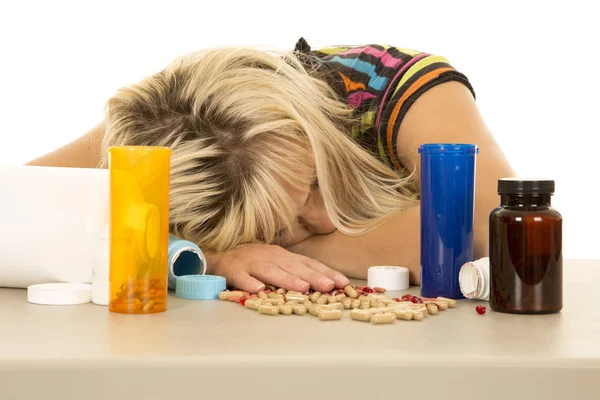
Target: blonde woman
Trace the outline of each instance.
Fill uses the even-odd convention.
[[[324,292],[348,284],[348,277],[365,278],[368,266],[385,264],[409,267],[413,284],[419,284],[419,164],[417,149],[421,143],[434,142],[476,143],[480,148],[477,169],[474,257],[487,254],[487,215],[497,205],[496,182],[499,177],[515,175],[484,123],[475,104],[473,91],[469,81],[442,57],[396,47],[376,45],[330,48],[312,51],[302,38],[292,53],[270,53],[248,48],[225,48],[202,51],[179,58],[158,73],[117,91],[107,103],[105,121],[81,138],[29,164],[76,167],[106,167],[106,149],[112,145],[169,146],[172,150],[170,225],[172,234],[195,242],[208,253],[209,273],[225,276],[230,285],[255,293],[267,283],[303,292],[310,287]]]

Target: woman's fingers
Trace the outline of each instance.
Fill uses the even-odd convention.
[[[265,289],[265,284],[251,276],[249,273],[241,269],[238,269],[233,272],[227,281],[229,285],[235,288],[252,293],[257,293],[260,291]]]
[[[313,289],[323,292],[329,292],[334,289],[335,285],[334,281],[326,275],[311,268],[299,257],[295,257],[279,263],[281,268],[282,269],[290,274],[297,276],[310,284]]]
[[[343,288],[350,283],[349,279],[342,274],[336,271],[313,259],[306,257],[301,257],[304,259],[302,261],[304,265],[317,272],[325,276],[334,282],[334,286],[338,288]]]
[[[260,265],[251,272],[255,277],[265,282],[268,282],[276,286],[284,288],[287,290],[293,290],[301,292],[305,292],[309,290],[310,284],[293,272],[289,273],[284,270],[274,263],[270,262],[262,265]]]

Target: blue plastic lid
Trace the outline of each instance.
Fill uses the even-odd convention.
[[[224,277],[212,275],[185,275],[176,277],[176,296],[184,299],[207,300],[211,300],[218,299],[219,293],[226,289],[226,280]]]
[[[478,154],[479,150],[476,144],[464,144],[442,143],[430,143],[428,144],[423,144],[419,147],[418,152],[420,154],[437,154],[460,155],[462,154],[467,155],[471,155]]]

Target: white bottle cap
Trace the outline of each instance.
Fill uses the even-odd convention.
[[[485,257],[474,261],[465,263],[461,268],[459,272],[459,284],[461,292],[467,299],[475,299],[488,301],[490,292],[490,264],[489,257]]]
[[[373,266],[368,269],[368,286],[372,288],[375,287],[380,287],[390,291],[404,290],[409,288],[409,271],[406,267],[388,266]]]
[[[27,288],[27,299],[30,303],[46,305],[69,305],[82,304],[91,302],[92,293],[90,284],[64,283],[50,283],[48,284],[42,284],[32,285]]]

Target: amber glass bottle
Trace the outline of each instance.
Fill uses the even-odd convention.
[[[493,310],[502,312],[528,314],[542,314],[559,312],[562,308],[562,218],[558,211],[551,207],[551,197],[555,189],[555,183],[551,180],[533,180],[499,179],[498,184],[498,192],[501,198],[501,205],[491,213],[489,223],[490,233],[490,276],[491,282],[490,305]]]

